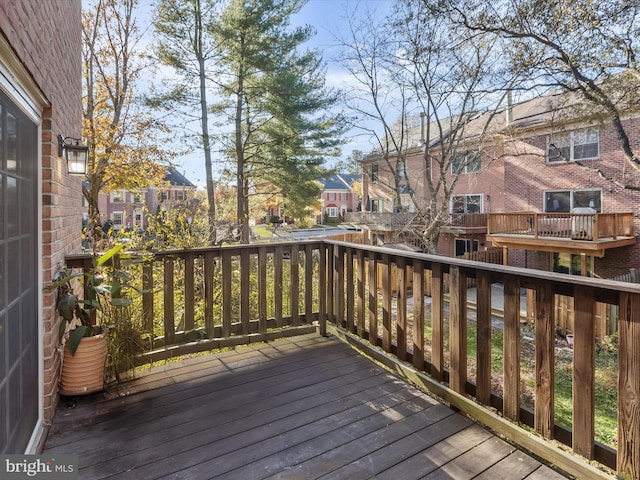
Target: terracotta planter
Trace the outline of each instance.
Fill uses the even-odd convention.
[[[101,335],[94,336],[82,338],[75,355],[72,355],[68,345],[65,346],[61,379],[61,394],[69,396],[86,395],[104,390],[104,368],[107,352],[107,348],[106,339]]]

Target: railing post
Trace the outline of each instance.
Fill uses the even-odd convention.
[[[169,256],[164,256],[164,325],[165,345],[173,344],[175,341],[175,333],[174,282],[174,262],[173,258]]]
[[[382,257],[382,322],[383,326],[382,337],[382,347],[384,351],[389,352],[391,351],[391,318],[392,296],[391,273],[391,263],[390,256],[385,253]]]
[[[143,292],[142,296],[143,308],[143,313],[145,330],[153,337],[153,320],[154,314],[153,299],[154,295],[153,286],[153,259],[149,260],[150,261],[144,260],[142,270],[143,274],[142,283]]]
[[[299,325],[299,300],[300,288],[299,265],[299,244],[292,244],[290,252],[290,285],[291,289],[290,294],[290,311],[291,323],[294,327]]]
[[[313,282],[313,272],[314,268],[313,263],[313,245],[308,243],[305,247],[305,263],[304,261],[305,270],[305,324],[312,324],[313,310],[313,290],[312,286]]]
[[[250,331],[249,327],[250,317],[249,311],[250,289],[250,262],[249,251],[244,249],[240,251],[240,317],[243,335],[248,335]]]
[[[378,332],[377,307],[377,263],[374,252],[370,252],[368,259],[368,307],[369,329],[369,341],[373,346],[377,345]]]
[[[344,300],[345,296],[344,289],[345,291],[344,272],[344,252],[342,246],[334,246],[334,268],[335,272],[334,283],[334,294],[335,300],[334,307],[335,323],[340,327],[344,327],[344,321],[345,317],[344,308],[345,303]]]
[[[267,294],[266,296],[267,288],[267,254],[265,246],[260,246],[258,250],[258,308],[258,323],[259,325],[258,330],[262,333],[267,331]]]
[[[224,280],[222,283],[222,306],[223,316],[222,333],[223,337],[227,337],[231,335],[231,318],[232,310],[231,306],[232,290],[232,260],[230,251],[227,249],[222,249],[222,277]],[[207,259],[205,259],[205,270],[208,263]]]
[[[477,276],[477,361],[476,388],[476,397],[479,402],[490,406],[491,392],[491,333],[492,329],[491,320],[491,283],[490,272],[486,271],[478,271]]]
[[[214,301],[214,255],[212,251],[206,251],[204,257],[204,270],[205,308],[204,312],[205,316],[205,329],[209,336],[214,336],[214,323],[213,319]],[[229,331],[222,335],[228,336],[230,335],[230,331]],[[192,301],[195,302],[195,297]]]
[[[618,413],[618,440],[617,463],[617,475],[621,478],[635,479],[640,478],[640,353],[638,347],[640,343],[640,294],[620,293],[619,346]]]
[[[432,376],[437,380],[441,382],[444,378],[444,298],[443,271],[442,264],[438,263],[433,263],[431,272],[432,276],[432,316],[431,320],[432,332],[432,339],[431,337],[432,347],[431,357],[432,365]],[[424,270],[420,268],[420,275],[424,275]],[[414,269],[414,282],[415,284],[416,273]]]
[[[425,269],[424,262],[416,260],[413,263],[413,330],[412,334],[413,340],[413,366],[422,371],[424,368],[424,326],[425,319],[424,310],[424,297],[425,293],[424,282]]]
[[[346,330],[352,333],[355,332],[354,319],[354,287],[353,289],[354,281],[354,257],[352,248],[348,246],[346,253],[346,283],[345,281],[346,289]]]
[[[356,310],[357,320],[357,332],[360,337],[364,337],[365,327],[365,306],[366,302],[365,291],[365,267],[364,254],[362,249],[358,249],[357,254],[357,306]]]
[[[406,267],[406,261],[404,257],[399,257],[396,263],[397,271],[397,285],[396,308],[397,315],[396,320],[397,348],[397,356],[402,361],[406,361],[407,351],[407,307],[406,278],[407,274]]]
[[[274,305],[276,325],[278,327],[283,327],[283,261],[284,251],[282,245],[276,245],[274,252]]]

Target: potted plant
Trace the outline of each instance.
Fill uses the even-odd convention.
[[[74,273],[71,269],[64,267],[55,273],[53,287],[57,289],[56,309],[61,317],[60,340],[64,349],[61,378],[61,394],[69,396],[82,395],[98,392],[104,390],[104,370],[108,352],[108,337],[114,329],[118,329],[118,323],[127,321],[127,316],[131,314],[132,300],[123,293],[132,288],[128,281],[128,275],[120,269],[106,268],[105,264],[124,248],[124,245],[119,245],[96,257],[91,271]],[[89,298],[80,300],[73,289],[74,279],[84,279]]]

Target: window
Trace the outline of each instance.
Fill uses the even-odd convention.
[[[185,192],[182,190],[180,190],[176,192],[176,200],[180,201],[184,201],[185,199]]]
[[[371,211],[374,212],[383,212],[384,210],[384,200],[382,199],[375,199],[371,201]]]
[[[168,198],[168,193],[163,191],[159,193],[159,199],[162,203],[162,201],[166,201]]]
[[[571,161],[598,158],[599,154],[599,131],[596,129],[585,129],[577,131],[550,136],[548,139],[547,153],[548,157],[548,163],[557,163],[565,161]]]
[[[398,179],[405,178],[406,165],[404,160],[398,160],[397,164],[396,173],[397,171],[397,175]]]
[[[479,250],[479,244],[478,240],[455,239],[455,257],[462,256],[466,253],[475,252]]]
[[[340,200],[342,201],[346,201],[347,196],[346,192],[341,192],[340,195]]]
[[[565,253],[553,253],[551,257],[551,263],[552,261],[551,269],[553,272],[577,275],[582,275],[582,262],[581,255]],[[586,258],[586,276],[592,276],[593,266],[592,257],[588,256]]]
[[[113,212],[112,215],[112,223],[114,228],[121,228],[124,224],[124,216],[123,212]]]
[[[133,195],[133,202],[136,203],[143,203],[143,200],[141,192],[134,192]]]
[[[337,207],[327,207],[326,210],[328,217],[334,218],[338,217],[338,211]]]
[[[451,165],[453,175],[476,172],[481,170],[481,160],[479,155],[475,152],[466,151],[468,152],[457,152],[452,156]]]
[[[592,208],[598,212],[602,212],[601,190],[562,190],[560,191],[548,191],[544,192],[544,212],[551,212],[569,213],[573,208]]]
[[[110,199],[111,203],[124,203],[125,199],[125,195],[123,191],[115,191],[110,193]]]
[[[371,167],[371,182],[377,182],[379,178],[379,168],[378,164],[372,164]]]
[[[456,195],[452,196],[451,201],[451,213],[482,213],[482,195],[475,194],[473,195]]]

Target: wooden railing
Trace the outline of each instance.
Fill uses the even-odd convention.
[[[452,392],[448,401],[478,418],[478,411],[499,411],[504,418],[530,426],[542,437],[568,444],[576,453],[617,470],[619,476],[640,479],[640,354],[640,285],[557,274],[336,241],[320,240],[270,245],[251,245],[181,251],[160,252],[141,258],[121,259],[138,274],[140,285],[147,290],[143,297],[145,327],[154,337],[153,348],[144,358],[155,360],[186,353],[306,332],[315,325],[323,335],[330,321],[334,329],[397,358],[433,379],[437,393]],[[617,450],[595,442],[596,335],[593,324],[596,301],[619,307]],[[556,294],[575,298],[573,364],[573,426],[556,425],[554,381],[557,350],[554,318]],[[520,313],[521,287],[535,291],[535,378],[532,405],[523,402],[521,386],[521,332]],[[589,471],[545,450],[536,442],[526,447],[583,479]],[[499,329],[492,326],[492,284],[503,285],[503,321]],[[492,364],[492,341],[500,335],[502,363],[497,386]],[[476,311],[474,321],[467,316],[467,279],[476,281]],[[68,257],[68,267],[90,268],[90,256]],[[431,299],[423,302],[426,277],[431,278]],[[475,356],[468,355],[470,338],[475,345]],[[519,441],[530,435],[513,434],[512,439]],[[443,292],[448,287],[447,303]]]
[[[488,219],[488,214],[484,213],[451,213],[445,222],[445,225],[466,228],[473,228],[486,227]]]
[[[598,213],[594,214],[574,213],[550,213],[518,212],[516,213],[490,213],[488,220],[488,235],[514,235],[529,236],[535,238],[543,237],[550,238],[596,241],[600,239],[610,238],[627,237],[633,236],[633,213],[629,212],[623,213]]]
[[[409,212],[396,212],[392,213],[388,212],[346,212],[344,222],[368,225],[401,226],[408,225],[412,223],[417,214]]]

